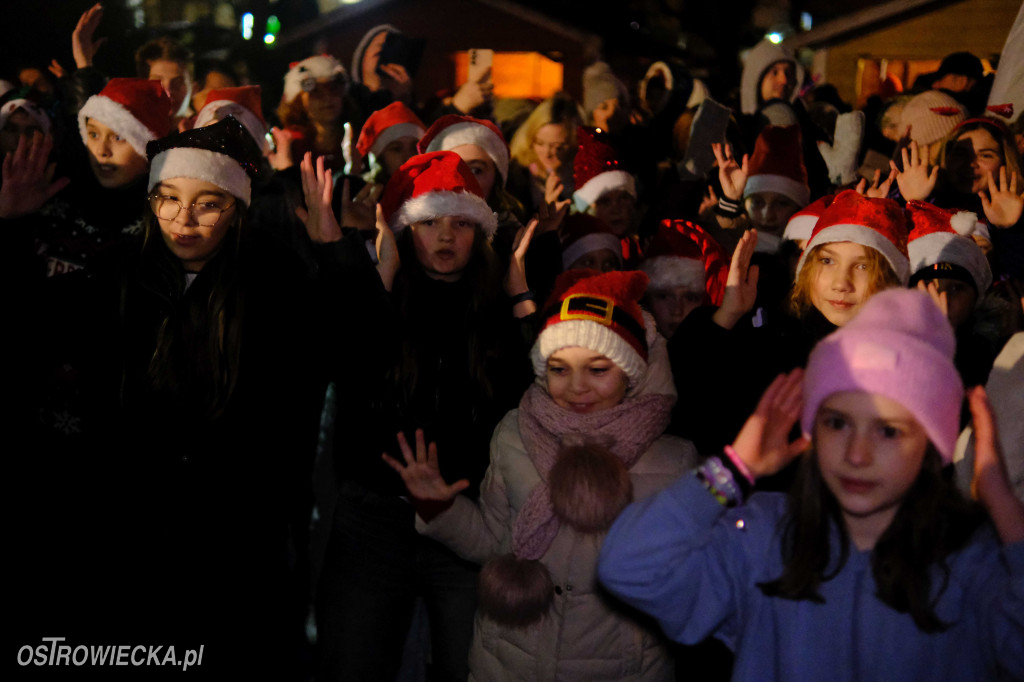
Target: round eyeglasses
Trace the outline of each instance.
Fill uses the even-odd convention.
[[[188,211],[192,218],[199,225],[205,227],[212,227],[216,225],[224,211],[234,206],[235,201],[230,201],[225,205],[221,202],[208,200],[194,202],[189,206]],[[185,207],[178,199],[169,196],[158,194],[153,194],[149,196],[151,210],[160,220],[174,221]]]

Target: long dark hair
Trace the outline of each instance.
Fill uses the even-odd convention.
[[[963,497],[952,479],[952,471],[944,471],[938,451],[929,443],[920,473],[900,504],[892,522],[879,539],[872,551],[871,562],[878,598],[896,611],[910,614],[919,629],[927,633],[941,632],[948,627],[935,613],[934,606],[948,584],[949,570],[945,558],[966,545],[985,517],[981,507]],[[796,479],[789,493],[788,513],[782,522],[782,555],[785,567],[778,578],[758,585],[765,595],[790,599],[824,602],[818,586],[838,575],[848,559],[850,542],[837,502],[822,478],[816,455],[812,449],[800,462]],[[938,567],[942,583],[933,591],[932,567]],[[833,526],[838,528],[839,547],[832,547],[830,540]]]
[[[201,275],[191,285],[196,289],[186,298],[186,274],[183,264],[164,243],[156,217],[148,211],[141,254],[135,276],[143,290],[160,302],[160,311],[157,316],[155,341],[145,369],[143,381],[149,390],[185,398],[205,419],[214,420],[222,414],[232,395],[238,380],[242,342],[242,320],[245,304],[239,268],[245,208],[239,201],[230,225],[216,253],[204,266]],[[127,286],[122,285],[121,316],[124,321]]]
[[[496,314],[509,315],[507,309],[502,305],[504,296],[502,288],[503,269],[488,239],[479,225],[476,225],[470,260],[460,279],[460,284],[470,292],[466,311],[468,371],[473,383],[480,390],[479,397],[487,399],[494,397],[494,390],[486,371],[487,351],[495,345],[495,340],[487,337],[487,332],[495,327],[489,322]],[[408,324],[417,317],[413,309],[416,304],[415,279],[424,275],[423,269],[416,257],[411,227],[406,227],[397,241],[402,265],[397,276],[394,288],[400,318],[401,334],[401,354],[391,376],[407,400],[413,396],[418,380],[417,356],[413,340],[415,334]]]

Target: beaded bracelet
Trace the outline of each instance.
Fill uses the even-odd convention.
[[[696,477],[721,505],[728,507],[737,506],[743,499],[743,494],[732,473],[722,462],[718,457],[711,456],[696,470]]]

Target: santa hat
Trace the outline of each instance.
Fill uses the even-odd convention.
[[[23,111],[36,125],[45,136],[51,133],[51,125],[50,118],[42,108],[37,104],[27,99],[19,98],[7,101],[0,109],[0,130],[4,127],[13,113],[19,110]]]
[[[198,113],[193,127],[202,127],[230,115],[240,122],[254,139],[262,151],[267,145],[266,136],[267,126],[262,114],[261,99],[261,88],[257,85],[245,86],[215,89],[210,91],[202,108]]]
[[[864,197],[853,190],[845,190],[836,196],[833,202],[820,217],[798,262],[796,272],[799,273],[813,248],[823,244],[841,242],[853,242],[878,251],[890,265],[900,281],[905,285],[908,281],[910,273],[907,249],[908,229],[906,214],[896,201],[890,199]]]
[[[753,194],[763,192],[773,192],[787,197],[799,206],[806,206],[810,199],[810,191],[807,178],[807,173],[803,160],[799,126],[770,126],[764,128],[756,140],[753,155],[750,160],[748,177],[743,196],[745,198]]]
[[[427,129],[411,109],[400,101],[395,101],[387,106],[374,112],[368,117],[361,130],[357,143],[357,150],[362,157],[366,158],[370,155],[378,156],[388,144],[402,137],[410,136],[420,140]]]
[[[604,222],[595,217],[585,214],[574,214],[566,217],[562,229],[562,261],[564,269],[569,269],[571,265],[586,254],[604,249],[611,250],[616,256],[620,268],[622,264],[621,241]]]
[[[813,202],[791,216],[783,233],[783,240],[804,241],[809,240],[817,221],[834,200],[836,194],[829,194]]]
[[[973,286],[980,298],[992,284],[992,272],[984,253],[971,237],[977,225],[977,218],[974,213],[949,211],[924,202],[910,201],[907,207],[912,225],[909,237],[908,250],[912,275],[909,283],[913,286],[919,281],[927,281],[937,278],[948,278],[961,280]]]
[[[955,99],[949,95],[938,90],[929,90],[914,97],[907,102],[900,113],[899,131],[902,135],[910,127],[910,139],[921,145],[929,145],[944,138],[967,118],[967,110]]]
[[[640,266],[650,279],[649,290],[660,290],[682,287],[692,290],[704,290],[708,301],[715,305],[720,305],[725,288],[730,263],[730,259],[718,242],[699,226],[694,223],[683,220],[662,220]]]
[[[595,128],[579,127],[577,131],[578,149],[574,159],[574,184],[576,189],[572,197],[578,209],[582,212],[597,201],[604,193],[615,190],[624,190],[637,199],[636,183],[632,174],[623,169],[616,153],[608,138],[608,134]]]
[[[418,149],[420,153],[450,150],[461,145],[472,144],[481,147],[493,161],[502,179],[502,185],[507,180],[509,165],[509,149],[501,132],[492,121],[460,115],[449,114],[441,117],[430,126],[419,142]]]
[[[964,388],[953,361],[956,343],[952,328],[942,312],[927,295],[915,290],[889,289],[873,295],[851,321],[818,343],[810,355],[804,379],[804,400],[801,423],[804,434],[810,438],[819,407],[831,395],[842,392],[859,391],[880,395],[895,401],[908,410],[922,427],[944,462],[950,464],[959,431],[959,418]]]
[[[411,157],[389,180],[380,201],[385,218],[396,233],[415,222],[447,216],[461,216],[479,224],[488,238],[492,238],[497,228],[497,218],[486,202],[479,184],[470,169],[456,153],[445,151],[438,151]]]
[[[87,142],[86,119],[93,119],[106,126],[129,143],[140,156],[146,157],[147,144],[151,141],[165,136],[172,131],[173,104],[159,81],[135,78],[115,78],[110,80],[100,93],[89,98],[78,114],[79,129],[83,142]]]
[[[635,271],[600,273],[590,270],[571,270],[561,274],[556,280],[554,290],[542,314],[543,327],[531,351],[531,358],[537,377],[544,377],[548,358],[560,349],[570,347],[583,347],[607,357],[627,375],[631,386],[637,385],[646,371],[648,362],[648,345],[644,317],[639,302],[648,285],[648,275]]]
[[[303,91],[313,91],[318,81],[341,79],[343,83],[347,84],[347,75],[342,65],[332,55],[324,54],[307,58],[301,61],[291,63],[289,69],[284,78],[284,88],[282,98],[283,102],[291,102]]]
[[[223,189],[247,206],[251,203],[251,181],[257,174],[261,153],[247,130],[233,117],[229,116],[218,122],[207,126],[178,133],[150,142],[147,148],[150,165],[148,192],[164,180],[182,177],[203,180]]]

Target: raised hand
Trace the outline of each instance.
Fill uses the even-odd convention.
[[[756,299],[759,267],[750,263],[757,243],[757,231],[752,229],[745,232],[734,250],[721,305],[712,318],[715,323],[726,329],[732,329],[741,317],[752,309]]]
[[[363,230],[375,229],[377,200],[383,190],[383,185],[372,183],[367,183],[354,199],[350,199],[350,182],[347,176],[342,185],[341,219],[342,225]]]
[[[6,154],[2,163],[2,187],[0,187],[0,218],[16,218],[36,212],[52,197],[70,182],[68,178],[60,178],[54,182],[55,163],[48,163],[53,141],[50,135],[43,135],[37,131],[31,137],[21,136],[14,152]]]
[[[1008,183],[1006,166],[1002,166],[999,170],[999,183],[997,188],[992,172],[987,173],[988,189],[980,191],[978,194],[982,202],[983,209],[988,222],[995,227],[1011,227],[1019,222],[1024,208],[1024,194],[1018,196],[1017,173],[1012,172]]]
[[[493,99],[494,84],[491,80],[491,71],[489,68],[481,77],[479,81],[474,82],[468,81],[459,88],[452,99],[452,104],[461,112],[468,114],[477,108]]]
[[[82,14],[72,34],[72,50],[77,69],[92,66],[95,55],[107,38],[102,38],[95,40],[93,36],[103,16],[103,8],[101,4],[97,3]]]
[[[762,396],[755,410],[745,423],[732,446],[737,456],[741,459],[755,479],[764,476],[776,473],[807,448],[810,441],[803,436],[790,443],[788,435],[801,414],[803,369],[797,368],[787,374],[779,374]]]
[[[938,178],[938,166],[930,167],[927,156],[922,158],[917,141],[911,141],[908,148],[904,147],[901,151],[903,166],[903,172],[899,170],[894,162],[890,161],[891,174],[890,179],[894,176],[904,200],[926,200],[933,192]]]
[[[724,196],[733,201],[740,201],[743,197],[743,193],[749,173],[749,157],[745,153],[739,165],[733,156],[731,146],[727,144],[712,143],[712,149],[719,167],[719,177]]]
[[[274,141],[273,149],[268,149],[266,154],[269,164],[276,170],[285,170],[293,165],[291,149],[293,138],[292,134],[285,129],[275,127],[271,127],[270,133]]]
[[[403,456],[404,464],[382,453],[383,460],[401,476],[411,496],[418,501],[445,502],[452,500],[463,490],[469,487],[469,480],[462,479],[450,485],[445,482],[439,470],[436,443],[430,443],[428,448],[425,444],[423,431],[417,428],[415,437],[416,441],[416,448],[414,453],[401,432],[396,437]]]
[[[968,399],[973,421],[975,446],[974,468],[971,486],[972,495],[985,506],[1002,541],[1007,545],[1024,539],[1024,503],[1014,494],[1000,449],[993,410],[984,389],[980,386],[968,391]]]
[[[708,185],[707,192],[703,197],[697,213],[699,215],[703,215],[707,210],[717,208],[719,199],[716,194],[712,185]]]
[[[867,186],[867,180],[863,178],[859,181],[855,188],[858,193],[869,198],[884,198],[888,197],[891,185],[895,179],[894,173],[891,170],[885,181],[881,181],[881,171],[876,169],[874,174],[873,181],[870,187]]]
[[[916,288],[920,291],[929,295],[944,315],[948,317],[948,296],[946,291],[940,292],[938,283],[934,280],[926,282],[924,281],[919,281]]]
[[[570,199],[560,200],[559,197],[565,188],[557,172],[551,172],[545,182],[545,200],[538,208],[536,218],[538,222],[536,233],[541,234],[558,229],[569,209],[571,203]]]
[[[528,249],[539,223],[538,219],[534,218],[526,226],[519,229],[514,240],[512,253],[505,283],[505,290],[510,297],[518,295],[529,291],[525,270],[525,260]],[[516,317],[524,317],[529,314],[536,311],[536,305],[534,301],[528,300],[516,304]]]
[[[323,156],[318,157],[314,166],[311,153],[307,151],[300,165],[300,171],[306,208],[296,207],[296,214],[305,225],[308,234],[314,243],[326,243],[341,240],[341,229],[333,212],[332,204],[333,190],[333,179],[330,171],[325,169]]]
[[[400,259],[394,234],[384,217],[382,207],[377,203],[375,217],[375,226],[377,230],[377,236],[375,242],[378,263],[376,267],[385,289],[390,292],[396,275],[400,267]]]
[[[403,65],[392,63],[380,65],[380,70],[384,72],[384,77],[386,81],[384,88],[392,92],[396,99],[406,101],[410,93],[412,85],[411,78]]]

